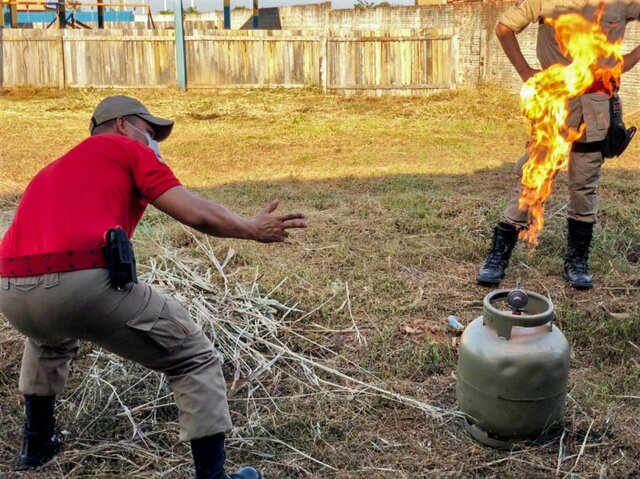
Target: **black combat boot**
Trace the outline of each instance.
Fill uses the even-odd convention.
[[[30,395],[25,395],[25,410],[26,418],[24,428],[23,446],[16,467],[17,471],[33,469],[43,465],[59,452],[61,448],[61,444],[55,436],[54,431],[55,422],[53,412],[54,412],[55,396],[42,397]]]
[[[224,445],[226,436],[222,433],[197,439],[191,441],[191,446],[196,472],[196,479],[262,479],[262,474],[257,470],[250,467],[243,468],[232,474],[225,474],[224,467],[226,457]]]
[[[518,238],[518,231],[516,227],[506,222],[501,222],[494,228],[494,234],[491,246],[486,263],[480,271],[477,278],[478,283],[485,286],[495,286],[499,284],[503,278],[513,250]]]
[[[590,247],[593,234],[593,223],[588,223],[579,221],[572,219],[568,219],[567,250],[564,262],[564,277],[574,289],[591,289],[593,285],[592,278],[589,272],[589,266],[588,264]]]

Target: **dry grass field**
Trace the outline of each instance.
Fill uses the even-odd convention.
[[[601,185],[601,212],[592,256],[595,290],[580,293],[566,286],[561,277],[566,204],[565,173],[561,173],[547,209],[547,226],[535,251],[519,244],[503,285],[509,287],[521,280],[526,288],[549,295],[557,307],[557,322],[572,346],[571,376],[563,436],[548,444],[501,451],[484,448],[467,437],[454,414],[457,336],[447,328],[447,316],[454,313],[465,325],[479,315],[486,290],[473,282],[483,261],[492,229],[517,182],[512,169],[527,140],[527,126],[520,117],[517,97],[494,86],[415,98],[348,98],[326,95],[315,90],[207,92],[131,91],[156,114],[178,120],[172,137],[160,146],[169,164],[188,189],[249,216],[273,198],[281,199],[281,210],[306,212],[310,228],[292,235],[287,244],[265,245],[212,238],[208,245],[150,207],[134,238],[141,273],[190,303],[197,279],[164,280],[156,268],[176,258],[215,285],[213,296],[230,288],[225,314],[237,322],[264,315],[269,336],[250,338],[267,365],[232,391],[229,398],[236,427],[229,437],[229,461],[235,465],[254,464],[263,468],[268,479],[301,478],[380,479],[441,477],[480,478],[639,478],[640,469],[640,141],[636,140],[622,158],[606,162]],[[18,476],[11,469],[20,444],[22,413],[17,384],[23,339],[3,319],[0,323],[0,477],[86,478],[93,477],[182,478],[192,474],[188,446],[177,442],[177,412],[161,379],[85,345],[73,366],[69,385],[56,410],[66,448],[62,455],[38,474]],[[91,112],[107,90],[47,91],[24,90],[0,91],[0,232],[5,230],[21,193],[34,173],[87,136]],[[230,247],[236,252],[224,269],[226,276],[206,272],[212,254],[224,259]]]

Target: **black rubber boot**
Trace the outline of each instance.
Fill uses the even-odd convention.
[[[593,223],[588,223],[579,221],[572,219],[568,219],[567,250],[564,263],[564,277],[574,289],[591,289],[593,286],[592,277],[589,273],[589,252],[593,234]]]
[[[246,467],[239,470],[232,474],[226,474],[224,470],[226,455],[224,446],[225,438],[224,433],[197,439],[191,441],[191,446],[196,472],[196,479],[261,479],[262,475],[258,470],[250,467]]]
[[[16,467],[17,472],[36,468],[41,466],[53,458],[60,450],[62,446],[54,434],[55,420],[53,415],[55,402],[55,396],[42,397],[30,395],[25,395],[25,413],[26,417],[24,431],[23,446]]]
[[[491,246],[486,263],[481,269],[477,278],[478,283],[485,286],[494,286],[498,285],[504,277],[512,252],[518,238],[518,231],[516,227],[508,223],[500,222],[494,229],[494,234]]]

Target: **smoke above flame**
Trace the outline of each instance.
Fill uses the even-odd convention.
[[[569,100],[583,93],[596,81],[602,81],[607,91],[612,92],[614,82],[619,85],[619,78],[623,71],[622,41],[610,42],[600,25],[602,5],[594,23],[577,14],[568,14],[545,21],[554,28],[556,39],[564,55],[572,60],[569,65],[554,65],[532,76],[523,86],[520,95],[523,115],[531,121],[531,140],[528,146],[529,160],[523,167],[522,190],[519,200],[519,209],[528,211],[529,228],[520,232],[521,239],[527,239],[533,246],[538,244],[538,234],[544,226],[544,205],[552,191],[553,181],[559,171],[568,164],[572,143],[582,136],[585,128],[584,123],[576,130],[568,127],[566,123],[569,111]]]

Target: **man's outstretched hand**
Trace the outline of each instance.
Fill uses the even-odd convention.
[[[273,214],[279,204],[279,200],[274,200],[260,211],[254,218],[250,220],[253,228],[253,240],[264,243],[279,242],[283,242],[289,235],[288,229],[299,228],[306,228],[307,226],[305,214],[299,213],[291,213],[280,216]]]
[[[278,200],[273,201],[259,212],[254,218],[248,218],[235,214],[223,206],[199,197],[179,185],[170,189],[158,197],[153,203],[156,207],[182,223],[208,235],[227,238],[247,239],[265,243],[282,242],[289,236],[288,229],[297,228],[306,228],[306,217],[300,213],[291,213],[280,216],[273,214],[279,204]]]

